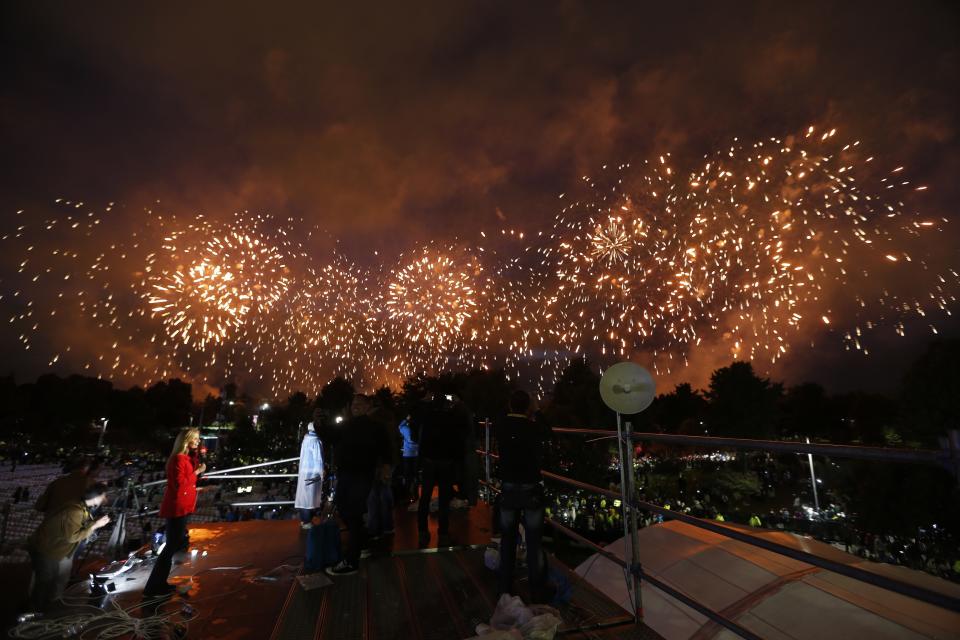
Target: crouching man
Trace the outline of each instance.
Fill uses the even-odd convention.
[[[105,515],[94,521],[89,510],[100,506],[105,500],[107,489],[104,483],[97,483],[86,489],[79,500],[72,500],[47,515],[27,542],[33,568],[32,587],[29,601],[30,611],[43,611],[62,594],[70,577],[74,555],[80,543],[88,538],[97,530],[107,525],[111,520]]]

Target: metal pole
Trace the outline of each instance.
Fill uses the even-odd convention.
[[[102,448],[102,445],[106,430],[109,419],[103,419],[103,423],[101,428],[101,432],[99,436],[98,441],[97,447],[98,449]]]
[[[630,538],[629,519],[630,506],[631,502],[627,477],[632,474],[627,471],[626,455],[624,449],[630,445],[622,436],[621,414],[617,411],[617,438],[620,473],[621,516],[623,525],[624,557],[632,553],[632,543]],[[625,576],[627,589],[633,608],[632,612],[636,621],[638,608],[633,585],[634,576]]]
[[[819,512],[820,508],[818,497],[817,487],[812,454],[808,453],[807,455],[809,464],[811,482],[816,511]],[[809,438],[807,437],[805,442],[809,443]]]
[[[626,486],[625,456],[623,451],[624,447],[624,442],[621,436],[621,415],[617,412],[617,426],[618,436],[617,440],[620,471],[620,494],[624,537],[625,543],[629,536],[627,520],[627,511],[629,507],[630,501]],[[626,550],[624,555],[626,556]]]
[[[489,485],[491,481],[491,465],[489,453],[490,453],[491,442],[490,423],[489,419],[484,419],[485,435],[485,447],[484,451],[485,467],[485,475],[487,484]]]
[[[630,523],[629,534],[632,563],[630,569],[635,621],[639,624],[643,619],[642,597],[639,571],[640,567],[637,509],[632,506],[636,498],[633,462],[632,424],[628,421],[625,426],[625,436],[624,447],[626,451],[627,469],[627,487],[626,494],[629,498],[624,501],[624,506],[631,505],[629,512]]]

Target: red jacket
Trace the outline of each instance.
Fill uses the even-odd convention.
[[[181,517],[193,513],[195,509],[197,496],[195,467],[190,457],[184,454],[179,454],[169,458],[166,467],[167,483],[159,513],[160,517],[167,518]]]

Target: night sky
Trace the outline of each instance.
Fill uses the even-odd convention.
[[[4,143],[0,176],[0,226],[7,231],[50,214],[55,197],[81,201],[96,209],[116,202],[115,233],[136,228],[145,206],[226,221],[238,210],[300,217],[324,232],[304,242],[319,252],[337,242],[350,261],[371,270],[428,241],[468,240],[506,228],[532,233],[552,227],[559,195],[605,164],[635,163],[670,151],[678,164],[693,163],[737,137],[748,140],[799,133],[811,125],[837,129],[847,139],[858,139],[886,169],[904,164],[912,182],[929,186],[922,199],[906,205],[948,223],[929,248],[933,261],[955,266],[960,237],[955,206],[960,200],[958,122],[960,111],[960,13],[953,2],[681,3],[388,3],[361,11],[334,4],[192,3],[173,4],[6,2],[0,9],[0,129]],[[908,326],[906,338],[887,332],[876,339],[869,357],[834,346],[797,349],[775,367],[757,367],[781,380],[818,380],[833,389],[894,389],[906,365],[934,336]],[[17,341],[19,327],[0,330],[0,356],[20,381],[47,370],[48,349],[23,350]],[[723,358],[705,357],[674,377],[700,383]],[[0,274],[0,310],[14,311],[9,280]],[[960,324],[950,319],[937,323],[941,335],[957,335]],[[82,329],[65,320],[45,341]],[[2,271],[16,270],[17,262],[5,254]],[[72,373],[70,357],[51,370]]]

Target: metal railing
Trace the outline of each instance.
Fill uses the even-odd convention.
[[[906,463],[928,463],[955,464],[960,458],[960,450],[948,445],[942,449],[913,449],[827,444],[792,441],[782,441],[704,436],[697,436],[643,432],[632,432],[630,436],[633,440],[674,444],[694,447],[750,449],[784,453],[809,454],[845,458]],[[617,431],[562,427],[551,429],[556,433],[584,434],[613,438],[617,437]]]
[[[540,471],[544,478],[570,486],[621,500],[625,525],[629,514],[641,509],[754,546],[918,600],[953,611],[960,611],[960,599],[846,564],[840,563],[714,522],[664,508],[622,491],[613,491],[547,471]],[[553,428],[554,433],[582,434],[618,438],[629,446],[634,441],[655,441],[699,447],[723,447],[873,460],[918,463],[956,464],[958,448],[953,445],[954,435],[943,450],[911,450],[871,447],[725,438],[630,432],[628,424],[626,432],[575,428]],[[549,524],[565,535],[587,545],[634,575],[679,600],[713,621],[744,638],[758,638],[755,634],[645,572],[638,562],[628,563],[560,523],[548,519]],[[486,433],[484,449],[476,451],[484,456],[487,486],[492,488],[490,460],[500,458],[491,449],[490,422],[483,423]],[[638,620],[642,615],[637,589],[636,612]],[[625,537],[631,536],[625,526]]]
[[[221,476],[237,471],[242,471],[255,468],[300,461],[298,457],[284,459],[254,464],[207,472],[203,473],[203,478],[208,478]],[[162,478],[161,480],[149,482],[137,485],[139,488],[166,484],[167,480]],[[277,474],[277,477],[295,477],[296,474]],[[266,474],[261,476],[259,475],[253,477],[268,477]]]

